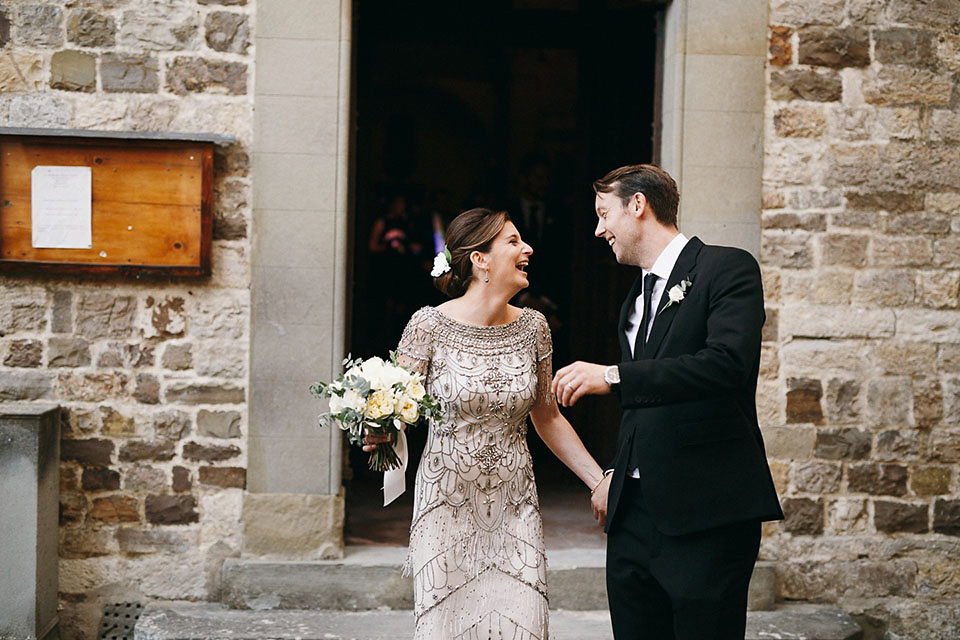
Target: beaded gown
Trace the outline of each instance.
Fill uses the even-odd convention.
[[[416,625],[415,640],[546,640],[548,621],[546,566],[541,516],[526,435],[527,416],[537,403],[551,403],[552,345],[549,327],[542,314],[526,307],[518,318],[505,325],[487,327],[464,324],[429,306],[415,312],[404,331],[398,350],[401,361],[425,374],[427,392],[441,401],[444,416],[431,424],[415,481],[414,508],[406,570],[413,575]]]

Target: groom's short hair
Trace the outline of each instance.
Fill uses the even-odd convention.
[[[623,166],[610,172],[592,184],[596,193],[614,193],[624,205],[638,192],[645,196],[657,220],[665,226],[676,226],[679,197],[677,185],[671,176],[665,171],[654,165],[644,164]]]

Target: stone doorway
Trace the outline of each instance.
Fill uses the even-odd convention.
[[[475,205],[516,211],[522,192],[538,189],[559,232],[533,242],[536,256],[552,267],[530,279],[541,293],[554,302],[555,368],[579,358],[614,362],[619,353],[613,329],[619,304],[635,275],[617,266],[607,248],[591,237],[593,226],[591,181],[617,165],[655,161],[663,5],[656,2],[558,0],[532,3],[519,1],[474,4],[469,9],[436,1],[394,8],[357,2],[354,7],[355,161],[351,319],[347,344],[354,356],[384,355],[395,346],[409,314],[424,304],[437,304],[445,298],[431,287],[428,272],[435,252],[434,221],[448,222],[457,212]],[[379,478],[366,471],[363,453],[345,449],[343,475],[346,492],[346,543],[405,544],[411,509],[409,493],[386,510],[379,506]],[[577,478],[553,457],[530,428],[530,441],[546,522],[556,521],[557,539],[575,540],[591,523],[587,494]],[[604,465],[611,457],[620,413],[614,400],[587,399],[567,414],[592,454]],[[409,237],[406,254],[415,256],[398,267],[384,255],[384,244],[375,237],[378,218],[404,216]],[[423,448],[424,433],[410,434],[414,462]],[[401,280],[385,282],[383,273],[406,274]],[[413,486],[414,463],[408,474],[408,486]]]

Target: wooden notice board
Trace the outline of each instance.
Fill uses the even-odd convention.
[[[67,273],[114,273],[195,276],[211,274],[213,144],[233,142],[230,136],[217,136],[49,130],[0,129],[0,270]],[[55,248],[34,247],[32,204],[39,178],[32,184],[35,168],[89,167],[90,198],[89,227],[91,242],[87,247]]]

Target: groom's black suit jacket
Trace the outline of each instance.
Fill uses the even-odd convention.
[[[621,310],[618,330],[622,352],[619,392],[623,413],[608,503],[607,530],[628,513],[618,513],[618,501],[628,472],[638,467],[644,501],[658,529],[666,535],[682,535],[744,520],[775,520],[783,517],[769,469],[757,417],[755,399],[761,344],[761,330],[765,317],[760,269],[752,255],[740,249],[708,245],[693,236],[684,247],[667,282],[644,351],[634,359],[625,334],[626,321],[643,286],[639,275]],[[670,289],[685,279],[691,282],[682,301],[668,305]]]

